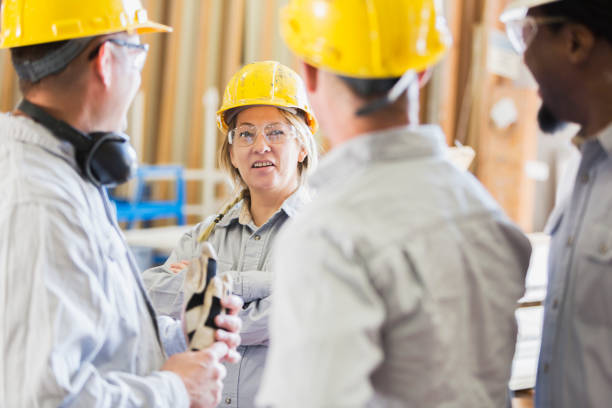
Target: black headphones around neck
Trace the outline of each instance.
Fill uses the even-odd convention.
[[[86,134],[76,129],[65,122],[55,118],[45,111],[41,107],[23,99],[18,106],[18,109],[49,130],[58,138],[68,142],[74,147],[78,166],[87,179],[97,186],[112,187],[127,181],[137,172],[137,160],[135,151],[129,142],[129,137],[123,133],[105,132],[94,132]]]

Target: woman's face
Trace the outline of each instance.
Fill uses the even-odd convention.
[[[237,169],[252,195],[259,193],[267,194],[273,193],[286,196],[292,193],[298,186],[298,170],[297,165],[305,159],[307,153],[295,136],[295,130],[276,107],[259,106],[246,109],[239,113],[236,119],[236,125],[230,150],[231,162]],[[246,145],[245,138],[253,141],[252,145]],[[264,132],[268,135],[269,140],[265,137]],[[278,140],[286,140],[279,144]],[[242,142],[237,139],[243,138]]]

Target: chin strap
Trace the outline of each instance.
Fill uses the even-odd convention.
[[[404,73],[396,83],[388,92],[384,97],[375,100],[367,104],[355,112],[357,116],[366,116],[387,106],[397,101],[400,96],[404,93],[417,78],[416,72],[409,70]]]

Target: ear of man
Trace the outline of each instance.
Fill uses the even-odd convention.
[[[594,48],[596,38],[592,31],[582,24],[576,23],[567,23],[564,32],[564,38],[566,42],[566,51],[568,55],[569,61],[575,64],[579,64],[587,62]]]
[[[93,61],[92,66],[94,76],[100,80],[104,87],[108,89],[112,85],[113,79],[113,60],[114,56],[112,52],[112,45],[108,42],[103,42],[96,56]]]
[[[315,92],[317,88],[318,84],[318,68],[311,65],[306,62],[301,62],[300,66],[302,75],[306,89],[310,92]]]

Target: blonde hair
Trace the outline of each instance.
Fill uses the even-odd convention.
[[[312,133],[306,123],[302,111],[299,110],[297,114],[278,108],[284,119],[296,128],[297,138],[308,154],[303,161],[297,165],[298,169],[299,183],[300,187],[305,184],[308,176],[316,167],[318,162],[318,149],[316,141]],[[237,168],[235,168],[231,162],[230,150],[231,146],[226,133],[218,155],[218,164],[220,168],[228,174],[236,190],[248,189],[248,187],[242,178]],[[237,118],[236,114],[229,124],[229,129],[234,128]]]
[[[199,235],[198,240],[200,242],[207,240],[211,234],[215,227],[223,218],[227,213],[227,212],[241,201],[247,198],[248,194],[248,190],[246,189],[241,191],[234,200],[227,205],[213,220],[201,234]]]
[[[307,152],[307,154],[303,161],[297,164],[299,178],[298,182],[300,187],[305,184],[308,176],[316,167],[318,162],[318,149],[316,141],[305,120],[305,115],[300,111],[296,114],[283,109],[278,109],[285,120],[287,120],[296,129],[297,135],[297,139]],[[218,166],[228,174],[236,190],[240,192],[215,218],[199,236],[198,241],[206,241],[212,233],[216,225],[221,221],[228,211],[241,201],[249,202],[250,194],[248,187],[240,175],[239,171],[231,164],[230,146],[226,132],[223,143],[219,150],[218,159]],[[237,114],[228,125],[231,130],[236,124]]]

